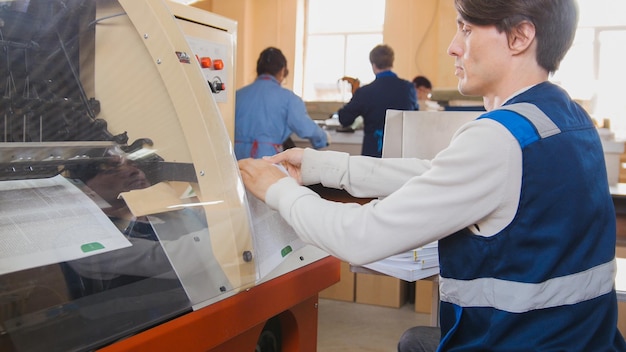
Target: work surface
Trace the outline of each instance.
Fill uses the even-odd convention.
[[[327,130],[330,136],[330,146],[324,149],[330,150],[346,152],[352,155],[360,155],[363,137],[363,130],[360,129],[353,132],[338,132],[334,130]],[[301,138],[294,134],[291,137],[297,147],[312,147],[309,141]]]

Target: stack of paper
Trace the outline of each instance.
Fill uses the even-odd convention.
[[[439,270],[438,251],[438,242],[433,242],[426,245],[410,251],[389,257],[379,261],[365,265],[364,267],[384,274],[408,281],[414,281],[438,274]]]

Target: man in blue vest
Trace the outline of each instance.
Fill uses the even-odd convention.
[[[362,158],[334,152],[294,149],[264,160],[241,160],[239,165],[246,188],[282,214],[305,242],[311,243],[348,262],[361,265],[438,240],[440,266],[441,328],[413,328],[402,334],[398,351],[626,351],[626,343],[617,329],[617,302],[614,288],[616,223],[599,136],[588,114],[559,87],[547,81],[573,42],[578,16],[575,0],[454,0],[457,13],[457,31],[447,51],[454,57],[459,91],[465,95],[482,96],[487,113],[459,128],[449,146],[431,160]],[[385,197],[363,205],[331,203],[301,185],[315,184],[344,189],[358,197]],[[292,177],[288,177],[271,163],[282,163]]]

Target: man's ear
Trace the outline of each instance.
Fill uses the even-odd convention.
[[[509,48],[516,54],[522,53],[528,49],[534,41],[536,32],[535,31],[535,25],[528,21],[522,21],[513,30],[509,36]]]

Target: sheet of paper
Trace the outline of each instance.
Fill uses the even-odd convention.
[[[304,242],[300,240],[295,231],[282,217],[277,211],[273,210],[263,202],[247,191],[248,206],[250,210],[252,222],[254,247],[255,251],[255,258],[259,272],[259,280],[263,278],[283,262],[288,255],[305,246]]]
[[[147,188],[134,190],[121,193],[119,197],[123,198],[133,215],[137,217],[171,211],[180,206],[182,202],[182,193],[174,187],[168,182],[162,182]]]
[[[427,268],[422,268],[421,265],[416,265],[412,260],[403,262],[393,261],[388,258],[362,266],[364,267],[387,275],[411,282],[439,274],[439,265]]]
[[[259,279],[263,278],[275,268],[291,253],[305,246],[305,243],[300,240],[291,226],[282,218],[278,212],[271,209],[265,203],[261,201],[249,192],[247,195],[252,221],[255,256],[260,275]]]
[[[438,241],[434,241],[424,246],[383,259],[363,266],[368,269],[372,270],[407,281],[415,281],[437,274],[439,270]]]
[[[130,243],[101,210],[95,202],[71,183],[68,179],[60,176],[50,178],[9,181],[0,181],[0,275],[26,269],[85,257],[130,246]]]

